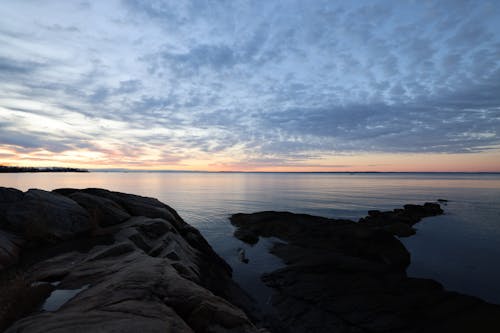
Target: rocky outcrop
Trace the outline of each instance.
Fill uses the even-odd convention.
[[[239,238],[244,241],[251,238],[251,243],[255,243],[259,236],[266,237],[277,237],[304,248],[333,250],[346,256],[361,258],[399,269],[405,269],[410,264],[410,255],[401,242],[383,230],[366,227],[361,224],[347,220],[337,220],[303,214],[295,214],[287,212],[274,212],[270,211],[251,214],[236,214],[231,217],[231,223],[239,228],[235,232],[235,237],[245,233],[245,238]]]
[[[87,193],[81,192],[75,192],[68,196],[71,199],[87,210],[89,214],[99,226],[106,227],[112,225],[119,224],[125,221],[131,217],[131,215],[125,211],[125,209],[112,200]]]
[[[401,237],[407,237],[413,235],[416,231],[412,226],[420,221],[422,218],[432,216],[443,214],[443,211],[438,203],[426,203],[423,205],[417,205],[409,204],[405,205],[403,209],[395,209],[392,211],[383,212],[376,210],[368,211],[368,216],[359,220],[359,223],[370,226],[370,227],[383,229],[394,235]]]
[[[6,214],[1,226],[10,241],[24,239],[23,243],[16,243],[17,253],[7,258],[12,266],[19,257],[18,266],[23,268],[23,278],[33,286],[44,286],[53,291],[47,300],[40,299],[39,306],[44,302],[59,302],[60,304],[43,304],[42,311],[34,309],[27,315],[13,323],[6,332],[66,332],[70,331],[109,332],[258,332],[242,307],[249,312],[254,310],[252,300],[231,280],[231,268],[216,254],[197,230],[184,222],[173,209],[155,199],[98,189],[62,189],[51,192],[30,190],[20,196],[18,192],[0,190],[1,208]],[[33,239],[30,228],[42,226],[45,232]],[[0,261],[4,252],[15,253],[12,248],[0,249]],[[39,241],[41,235],[50,236],[50,242]],[[71,295],[62,301],[59,295]]]
[[[407,205],[403,209],[383,213],[374,211],[359,223],[353,221],[329,219],[315,216],[282,212],[265,212],[233,215],[230,220],[237,228],[235,235],[244,241],[257,242],[260,236],[267,237],[271,236],[280,238],[287,243],[276,243],[270,251],[285,261],[286,267],[262,276],[263,282],[275,290],[272,303],[286,332],[294,333],[313,332],[494,332],[500,331],[500,306],[489,304],[477,298],[447,291],[436,281],[406,277],[406,268],[410,261],[409,253],[387,227],[400,223],[410,226],[424,217],[442,213],[441,209],[432,203],[423,206]]]
[[[1,202],[0,207],[2,219],[2,228],[22,235],[25,239],[47,242],[70,239],[90,230],[91,226],[91,222],[88,212],[74,201],[68,198],[58,194],[40,190],[32,189],[21,195],[7,195],[7,200]],[[8,191],[3,190],[4,194]]]

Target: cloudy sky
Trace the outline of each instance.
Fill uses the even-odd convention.
[[[138,0],[76,1],[55,1],[3,0],[0,7],[0,164],[77,166],[95,168],[175,169],[198,170],[283,170],[500,171],[500,1],[313,1],[142,1]]]

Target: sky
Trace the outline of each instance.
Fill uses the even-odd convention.
[[[31,166],[229,171],[500,171],[500,1],[424,1],[292,1],[168,1],[110,0],[104,1],[2,0],[0,7],[0,164]]]

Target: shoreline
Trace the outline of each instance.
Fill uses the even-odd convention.
[[[28,167],[8,166],[4,166],[0,165],[0,173],[58,173],[67,172],[84,173],[88,173],[89,171],[85,169],[76,168],[56,167]]]
[[[155,199],[99,189],[61,189],[50,192],[31,190],[24,193],[13,189],[0,188],[0,228],[13,245],[7,254],[17,253],[24,265],[23,275],[31,283],[43,281],[36,289],[44,295],[40,302],[57,290],[81,290],[54,312],[28,313],[15,324],[29,331],[35,327],[54,324],[58,318],[70,318],[64,329],[86,325],[75,316],[74,310],[89,307],[89,298],[105,307],[106,302],[96,294],[96,288],[103,283],[102,274],[120,286],[133,282],[111,270],[111,266],[127,269],[132,261],[138,270],[128,272],[142,281],[141,272],[147,269],[156,282],[145,291],[142,285],[133,283],[131,293],[160,294],[169,299],[189,280],[191,293],[204,296],[199,301],[204,304],[214,304],[209,294],[217,295],[226,301],[214,307],[236,321],[222,324],[232,332],[253,332],[259,328],[275,332],[302,332],[319,322],[310,318],[300,319],[302,326],[292,323],[299,318],[291,309],[302,309],[302,314],[317,315],[319,310],[310,311],[288,294],[290,287],[281,283],[293,276],[301,288],[295,286],[292,290],[302,292],[302,297],[319,304],[332,304],[330,299],[314,299],[319,290],[321,294],[339,284],[337,267],[357,272],[358,288],[371,283],[371,276],[399,281],[401,286],[411,284],[411,288],[401,293],[399,300],[412,301],[414,288],[429,295],[450,295],[437,283],[427,279],[410,279],[404,272],[409,262],[409,253],[393,235],[412,235],[411,226],[426,216],[439,214],[439,204],[409,205],[391,212],[372,211],[361,223],[345,220],[330,219],[302,214],[272,212],[232,215],[252,218],[264,214],[271,229],[252,229],[250,237],[275,236],[288,242],[272,248],[272,254],[285,260],[287,266],[262,277],[265,283],[281,293],[273,298],[273,305],[279,315],[266,316],[249,297],[231,278],[231,269],[225,261],[217,255],[197,230],[188,224],[171,208]],[[337,314],[341,312],[360,317],[360,312],[344,308],[328,312],[329,321],[321,322],[327,333],[332,327],[360,327],[366,325]],[[469,296],[453,293],[457,297],[450,306],[455,306],[464,301],[476,309],[480,304],[482,320],[490,320],[485,311],[497,313],[498,307]],[[134,304],[117,310],[125,319],[131,312],[146,325],[152,324],[151,319],[142,318],[140,314],[152,305],[140,296]],[[189,314],[183,313],[179,318],[195,332],[201,332],[208,323],[193,314],[208,310],[190,307]],[[177,313],[189,305],[182,300],[153,305],[157,309],[172,309]],[[27,229],[22,224],[37,215],[36,225],[44,225],[45,229],[35,228],[39,234],[24,234],[34,226]],[[105,313],[98,313],[100,319],[110,325],[123,325]],[[384,316],[378,321],[372,321],[370,330],[383,319],[385,324],[398,322],[401,318]],[[344,252],[329,243],[341,232]],[[367,303],[351,295],[342,303],[337,299],[335,304]],[[175,280],[177,285],[165,290],[164,274]],[[318,283],[318,279],[326,276],[335,283]],[[111,299],[121,294],[117,291],[107,294]],[[155,321],[155,325],[167,325],[167,321]],[[364,315],[373,317],[377,313],[365,311]],[[307,270],[300,268],[304,261],[308,263]],[[91,268],[92,274],[80,275]],[[155,268],[143,267],[146,262]],[[292,230],[297,223],[303,227]],[[313,278],[314,284],[304,282]],[[170,315],[169,323],[176,322]],[[61,282],[56,286],[51,285],[55,281]],[[343,292],[350,290],[343,285]],[[470,303],[471,298],[479,301]],[[378,304],[381,309],[386,303]],[[67,230],[69,224],[73,229]]]
[[[257,244],[261,237],[277,237],[286,243],[275,244],[270,250],[271,254],[280,258],[285,262],[285,267],[262,275],[263,282],[274,290],[272,303],[289,332],[309,332],[321,327],[321,332],[345,331],[382,332],[446,332],[450,331],[467,332],[478,330],[482,332],[497,331],[500,327],[500,305],[486,302],[476,297],[446,290],[439,282],[431,279],[409,277],[405,272],[410,263],[410,254],[405,247],[394,235],[401,237],[411,237],[415,232],[409,228],[425,217],[439,215],[443,212],[435,202],[422,205],[405,205],[403,209],[384,212],[370,211],[368,216],[356,222],[348,220],[338,220],[303,214],[270,211],[247,214],[236,214],[231,217],[231,223],[237,227],[234,236],[250,244]]]

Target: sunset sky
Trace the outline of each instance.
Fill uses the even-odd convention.
[[[500,1],[214,1],[61,1],[5,0],[0,4],[0,164],[30,166],[69,166],[95,169],[102,168],[273,171],[500,171]]]

